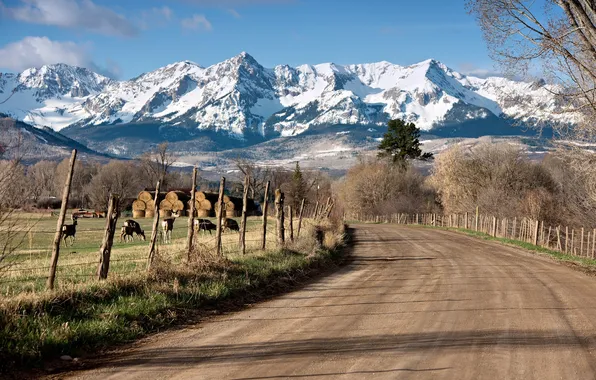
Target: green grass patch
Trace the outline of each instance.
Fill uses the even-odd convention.
[[[287,290],[318,272],[334,267],[342,256],[341,249],[320,249],[304,251],[278,250],[251,254],[244,256],[236,254],[223,259],[198,260],[195,264],[174,265],[166,262],[150,273],[142,273],[127,277],[115,277],[103,282],[94,282],[50,292],[25,294],[20,297],[5,298],[0,305],[0,372],[40,365],[45,360],[55,358],[65,354],[74,357],[130,341],[178,323],[184,323],[200,317],[209,309],[231,310]],[[295,249],[300,249],[301,245],[295,244]]]

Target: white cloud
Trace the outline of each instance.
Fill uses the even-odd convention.
[[[267,5],[284,4],[289,4],[294,3],[298,0],[178,0],[188,3],[190,3],[202,6],[217,6],[222,7],[245,6],[259,5],[263,4]]]
[[[181,22],[182,27],[186,29],[195,30],[210,31],[213,29],[211,24],[204,15],[196,14],[191,17],[184,19]]]
[[[147,10],[142,11],[138,20],[138,24],[141,29],[148,29],[154,26],[163,26],[169,22],[173,19],[173,13],[172,9],[166,6],[164,6],[159,8],[155,7]]]
[[[128,20],[123,16],[105,7],[97,5],[90,0],[20,0],[23,5],[15,7],[3,7],[3,13],[9,17],[16,20],[30,23],[80,29],[106,35],[135,36],[138,32],[137,28]]]
[[[240,13],[234,9],[232,8],[228,9],[227,8],[228,13],[229,13],[235,18],[240,19],[241,17]]]
[[[26,37],[19,41],[11,43],[0,48],[0,66],[11,70],[18,71],[33,67],[39,67],[48,64],[64,63],[73,66],[84,67],[111,77],[116,77],[119,72],[119,67],[113,62],[109,60],[107,68],[103,68],[94,63],[89,53],[90,48],[90,44],[79,44],[69,41],[53,41],[46,37]]]
[[[460,65],[459,66],[459,70],[462,74],[481,78],[485,78],[493,76],[503,76],[503,74],[495,70],[479,67],[473,64],[469,63],[465,63]]]

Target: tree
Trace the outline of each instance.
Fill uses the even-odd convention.
[[[30,185],[31,196],[35,202],[42,196],[48,196],[52,195],[52,188],[54,184],[54,178],[57,166],[56,162],[42,160],[29,167],[27,171],[27,175]]]
[[[306,194],[306,183],[302,172],[300,168],[299,162],[296,162],[295,170],[294,171],[292,177],[290,192],[291,201],[295,210],[297,210],[302,200]]]
[[[388,121],[388,130],[385,134],[378,148],[382,152],[379,152],[379,157],[391,157],[394,164],[405,167],[408,160],[416,159],[423,160],[433,159],[432,153],[422,153],[420,146],[421,144],[419,140],[420,134],[420,129],[416,127],[414,123],[406,123],[402,120],[397,119]]]
[[[476,16],[492,56],[507,73],[529,78],[537,68],[549,79],[557,82],[559,86],[550,86],[546,89],[556,95],[560,103],[566,105],[563,109],[583,116],[583,121],[571,128],[566,127],[560,131],[565,134],[572,132],[574,138],[592,142],[596,141],[596,124],[592,123],[596,115],[596,2],[586,0],[546,0],[542,2],[531,0],[467,0],[467,5],[470,12]]]
[[[113,160],[101,167],[97,173],[86,187],[86,191],[94,208],[98,210],[107,211],[109,199],[110,194],[116,194],[122,199],[135,197],[138,191],[139,187],[136,174],[138,169],[133,163],[121,161]]]
[[[271,170],[267,167],[257,166],[254,162],[244,159],[236,159],[235,162],[236,166],[244,176],[249,176],[249,196],[253,199],[260,199],[263,195],[266,184],[271,174]],[[243,181],[244,177],[239,179]]]
[[[162,189],[166,189],[171,179],[167,176],[172,165],[176,163],[177,158],[173,152],[169,150],[169,146],[168,142],[163,142],[157,146],[154,150],[144,153],[140,158],[147,182],[146,186],[151,187],[156,185],[157,181],[160,181]]]

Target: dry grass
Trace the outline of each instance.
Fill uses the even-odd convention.
[[[250,220],[247,236],[247,255],[240,255],[237,249],[238,233],[224,234],[224,254],[218,258],[214,253],[209,234],[198,237],[196,248],[189,264],[184,253],[184,237],[178,237],[170,245],[160,245],[153,268],[150,272],[145,271],[146,243],[116,248],[112,257],[120,259],[129,257],[140,262],[131,273],[126,273],[115,263],[107,280],[101,282],[86,276],[78,281],[69,281],[67,275],[77,274],[79,269],[69,269],[58,275],[59,285],[57,290],[50,292],[22,285],[28,283],[26,265],[37,265],[35,260],[21,259],[20,275],[14,275],[22,286],[0,301],[0,373],[15,367],[39,364],[41,359],[53,358],[63,354],[76,355],[132,340],[180,321],[186,322],[205,306],[240,305],[281,292],[312,273],[333,265],[338,256],[337,252],[322,248],[314,237],[317,227],[310,221],[305,221],[300,237],[282,249],[273,244],[275,222],[268,223],[272,231],[268,234],[268,250],[260,251],[260,220]],[[64,254],[60,263],[86,262],[97,255],[94,249],[87,252]],[[326,225],[328,238],[324,239],[324,246],[336,246],[342,233]],[[81,270],[95,270],[95,263],[90,267]]]

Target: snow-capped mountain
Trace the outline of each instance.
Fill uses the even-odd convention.
[[[573,122],[572,115],[559,113],[561,107],[543,83],[524,83],[496,77],[485,79],[462,75],[434,60],[428,60],[409,66],[401,66],[386,62],[342,66],[331,63],[293,67],[281,65],[271,69],[263,67],[246,52],[206,68],[188,61],[178,62],[126,81],[114,81],[88,70],[61,64],[26,70],[20,74],[0,74],[0,112],[40,127],[45,126],[62,131],[67,135],[89,140],[89,130],[97,137],[105,130],[119,138],[129,126],[137,128],[146,127],[151,131],[180,140],[195,138],[203,133],[214,134],[239,141],[255,138],[263,140],[278,136],[292,136],[320,126],[349,125],[368,127],[384,125],[391,118],[406,119],[426,131],[446,125],[490,118],[556,122]]]

